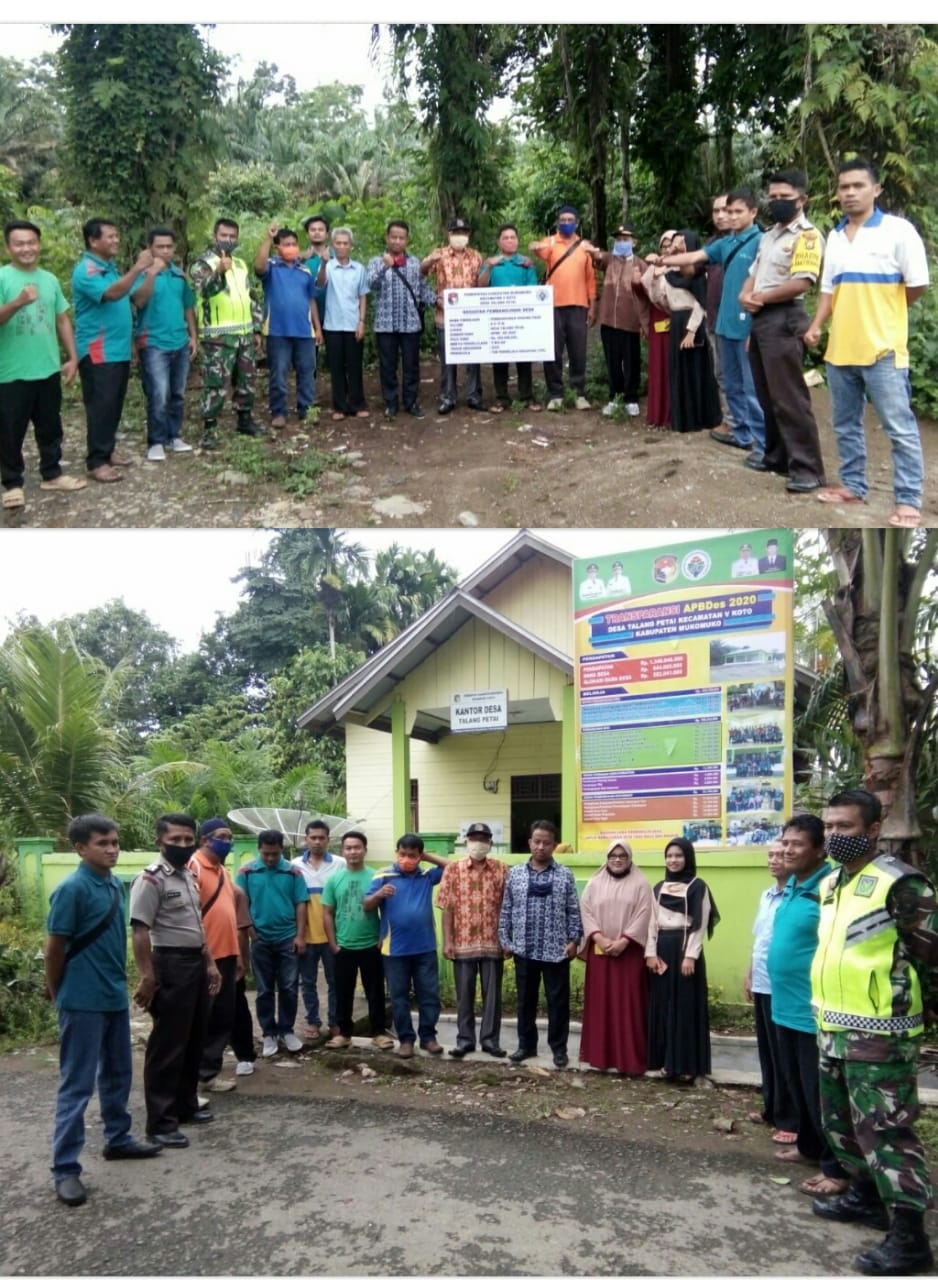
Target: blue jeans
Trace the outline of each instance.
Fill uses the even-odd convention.
[[[765,424],[763,411],[756,394],[745,339],[732,339],[719,336],[719,347],[724,389],[731,415],[734,436],[740,444],[753,444],[761,454],[765,448]]]
[[[165,446],[181,435],[185,404],[184,397],[190,362],[189,349],[187,345],[175,351],[167,351],[145,346],[139,353],[140,366],[147,407],[147,437],[149,446],[160,444]]]
[[[299,958],[299,968],[306,1019],[308,1026],[321,1026],[320,1005],[317,982],[319,963],[321,959],[327,985],[328,999],[328,1023],[330,1027],[336,1025],[336,1003],[334,969],[334,957],[327,943],[314,944],[308,942],[303,956]]]
[[[280,942],[269,942],[257,937],[252,945],[252,966],[256,984],[256,1013],[264,1036],[283,1036],[293,1031],[297,1011],[298,995],[299,958],[293,948],[293,937]],[[275,1008],[276,994],[275,989],[279,989],[279,1012]]]
[[[131,1143],[131,1118],[128,1107],[132,1076],[132,1065],[129,1009],[106,1012],[59,1010],[60,1042],[60,1080],[55,1111],[52,1172],[56,1183],[68,1176],[82,1174],[79,1158],[85,1139],[84,1113],[97,1084],[106,1145],[116,1147]]]
[[[269,335],[267,341],[269,407],[271,416],[287,416],[287,378],[291,363],[296,371],[296,393],[297,411],[299,415],[305,414],[315,400],[316,347],[313,338],[294,338]]]
[[[410,990],[412,984],[418,1007],[418,1034],[421,1045],[435,1040],[440,1007],[438,959],[435,951],[405,956],[383,956],[384,970],[390,995],[395,1032],[400,1041],[414,1043],[415,1037],[410,1008]]]
[[[893,458],[895,503],[921,508],[924,479],[924,462],[918,425],[910,403],[910,381],[908,369],[896,369],[894,353],[890,353],[869,366],[839,366],[827,362],[826,368],[832,403],[832,422],[840,460],[840,476],[845,488],[860,498],[867,497],[866,450],[864,427],[865,397],[870,399],[890,440]]]

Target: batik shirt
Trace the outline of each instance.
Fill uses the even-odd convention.
[[[569,869],[553,861],[542,871],[536,871],[530,861],[513,867],[507,878],[499,925],[499,940],[502,948],[537,961],[555,963],[563,961],[566,944],[580,941],[582,926],[574,877]]]

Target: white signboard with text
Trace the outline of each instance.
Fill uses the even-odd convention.
[[[487,732],[507,729],[508,720],[508,689],[500,689],[491,691],[453,694],[451,701],[451,731],[455,733],[464,732]]]
[[[444,318],[447,361],[454,364],[550,361],[554,359],[553,286],[538,285],[527,287],[452,289],[444,291]]]

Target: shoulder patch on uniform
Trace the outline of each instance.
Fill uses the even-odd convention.
[[[159,880],[154,875],[149,873],[149,868],[146,871],[142,872],[140,878],[148,883],[159,886]]]
[[[875,890],[877,883],[877,876],[861,875],[858,880],[854,889],[854,896],[870,898]]]
[[[818,274],[821,268],[822,256],[820,235],[815,228],[809,228],[801,231],[794,246],[791,262],[790,270],[792,274],[807,273]]]
[[[146,866],[144,871],[154,875],[162,869],[162,864],[158,862]]]

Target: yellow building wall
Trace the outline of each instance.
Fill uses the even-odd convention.
[[[402,698],[407,708],[409,723],[416,709],[449,708],[452,694],[456,692],[480,692],[489,689],[508,688],[509,701],[536,698],[549,698],[556,716],[561,715],[563,690],[568,678],[561,671],[479,620],[471,619],[399,685],[393,696]]]
[[[568,656],[573,654],[573,606],[570,569],[545,557],[533,557],[482,599],[484,603]]]
[[[506,733],[449,734],[437,745],[411,740],[411,776],[418,781],[420,830],[427,831],[455,831],[463,821],[475,818],[504,821],[507,842],[510,832],[511,776],[561,772],[561,724],[556,723],[511,726]],[[348,816],[365,821],[372,861],[391,852],[399,832],[392,830],[391,795],[391,739],[388,733],[353,725],[346,726]],[[486,773],[500,781],[498,795],[483,791],[482,780]]]

